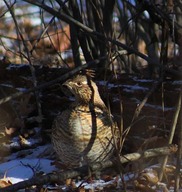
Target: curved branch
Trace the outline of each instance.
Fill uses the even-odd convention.
[[[88,168],[87,166],[83,166],[83,167],[59,173],[53,173],[41,176],[37,176],[25,181],[20,182],[4,188],[0,188],[0,192],[4,192],[4,191],[8,192],[15,191],[29,187],[35,185],[39,185],[39,186],[44,184],[60,182],[61,181],[65,181],[65,179],[69,178],[73,178],[80,175],[87,175]],[[135,161],[142,158],[148,158],[165,155],[169,155],[174,153],[178,150],[176,145],[171,145],[169,146],[159,148],[149,149],[143,152],[139,153],[134,153],[128,154],[123,156],[119,158],[121,164],[133,161]],[[105,168],[111,167],[116,165],[117,159],[112,159],[114,160],[109,160],[107,161],[89,165],[89,169],[90,168],[92,172],[104,169]]]
[[[0,105],[9,101],[16,98],[28,93],[42,89],[44,89],[59,82],[64,81],[71,76],[77,73],[82,70],[91,67],[89,68],[94,68],[96,65],[97,64],[101,61],[105,59],[106,59],[106,57],[102,57],[99,59],[97,59],[90,62],[84,64],[84,65],[76,67],[76,68],[63,75],[62,75],[59,77],[51,81],[35,87],[33,88],[28,89],[22,92],[18,92],[4,98],[0,99]]]
[[[129,54],[133,53],[137,55],[145,60],[150,64],[154,64],[154,63],[153,59],[148,57],[147,55],[143,54],[132,48],[122,43],[117,40],[113,40],[113,39],[109,37],[105,37],[104,35],[88,27],[80,22],[76,20],[72,17],[63,13],[57,11],[50,7],[45,4],[41,3],[40,1],[28,0],[24,0],[24,1],[34,5],[38,6],[51,14],[64,21],[70,24],[74,24],[80,28],[82,30],[88,34],[93,36],[100,40],[107,41],[108,41],[128,51]],[[160,66],[159,62],[158,64],[157,62],[156,65]]]

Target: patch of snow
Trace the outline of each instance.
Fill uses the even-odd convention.
[[[28,67],[30,66],[27,64],[12,64],[8,65],[9,66],[5,68],[8,70],[17,69],[19,68]]]
[[[27,90],[27,88],[18,88],[18,87],[15,89],[21,92],[26,92]]]
[[[76,185],[78,188],[80,185],[85,187],[83,188],[88,190],[89,189],[95,190],[93,189],[98,189],[102,190],[105,187],[111,185],[115,183],[117,183],[117,185],[118,187],[122,185],[122,181],[120,177],[118,180],[115,176],[113,179],[109,181],[105,181],[101,179],[95,180],[92,181],[92,183],[88,183],[86,182],[82,183],[82,181],[77,182]],[[130,173],[123,175],[124,177],[124,181],[127,181],[135,178],[136,176],[136,174]]]
[[[155,104],[154,105],[146,103],[145,106],[149,107],[154,108],[157,110],[163,110],[163,107]],[[164,111],[169,111],[174,109],[174,107],[164,107]],[[142,102],[140,101],[139,100],[135,98],[131,98],[131,101],[132,99],[135,103],[139,104]]]
[[[31,149],[27,149],[13,153],[7,157],[3,158],[4,161],[9,161],[17,159],[21,156],[21,157],[26,155],[26,158],[30,159],[39,158],[43,158],[50,159],[51,157],[50,151],[54,151],[52,149],[52,145],[50,144],[46,144],[48,145],[39,146],[35,148]],[[47,151],[49,152],[46,152]]]
[[[20,147],[20,143],[17,141],[15,142],[14,142],[9,145],[11,149],[12,148],[19,148]]]
[[[25,159],[11,160],[11,161],[0,164],[0,174],[2,179],[4,176],[5,175],[13,184],[21,181],[26,180],[30,178],[36,173],[42,171],[45,173],[50,173],[55,170],[56,170],[55,166],[52,166],[51,164],[51,160],[45,159],[40,159],[34,158],[36,159],[31,159],[23,158]]]
[[[15,137],[13,137],[10,144],[8,145],[9,144],[5,144],[5,146],[9,146],[11,148],[19,148],[20,146],[19,137],[17,136]]]
[[[174,81],[173,80],[172,85],[182,85],[182,81],[180,80],[178,81]]]
[[[1,86],[12,88],[14,87],[10,84],[1,83]]]
[[[82,181],[77,182],[76,185],[78,188],[80,185],[85,187],[83,188],[87,190],[92,189],[90,190],[98,189],[102,190],[105,186],[111,185],[115,183],[117,181],[114,179],[112,180],[111,180],[107,182],[106,182],[103,180],[93,180],[92,183],[86,183],[88,182],[82,183]]]
[[[29,146],[33,146],[40,143],[42,140],[41,138],[28,138],[30,139],[26,139],[24,142],[24,145]]]
[[[107,86],[108,88],[109,89],[119,87],[124,88],[123,90],[126,92],[135,92],[137,90],[144,91],[148,91],[149,89],[149,88],[137,85],[138,84],[134,85],[121,85],[123,84],[117,85],[118,84],[109,83],[106,81],[99,81],[98,84],[103,86]]]
[[[150,79],[138,79],[137,77],[133,77],[133,80],[137,82],[147,83],[147,82],[151,83],[149,82],[156,82],[154,80]]]
[[[137,84],[135,85],[123,85],[124,89],[122,89],[126,92],[134,92],[139,90],[142,91],[147,91],[150,89],[145,87],[139,86]]]
[[[99,81],[96,83],[102,86],[106,86],[110,89],[114,87],[117,87],[122,85],[116,85],[113,83],[109,83],[106,81]]]

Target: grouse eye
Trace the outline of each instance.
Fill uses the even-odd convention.
[[[76,85],[80,87],[82,86],[82,83],[81,82],[77,82]]]

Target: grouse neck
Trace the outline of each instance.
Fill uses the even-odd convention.
[[[99,94],[100,93],[94,93],[93,97],[89,98],[83,100],[79,98],[76,98],[75,103],[74,101],[74,106],[77,107],[81,108],[79,109],[84,109],[84,111],[91,111],[97,108],[98,108],[104,111],[107,111],[107,108],[101,98]]]

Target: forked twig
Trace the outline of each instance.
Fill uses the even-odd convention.
[[[20,182],[4,188],[0,188],[0,192],[4,192],[5,191],[7,192],[16,191],[20,189],[24,189],[28,187],[30,187],[34,185],[38,185],[40,186],[44,184],[52,183],[56,183],[62,181],[64,182],[66,178],[72,178],[76,177],[80,175],[87,175],[88,170],[88,166],[84,166],[73,170],[69,170],[64,172],[57,173],[53,173],[36,177],[31,178],[31,179]],[[120,163],[126,163],[131,161],[135,161],[141,158],[149,158],[164,155],[169,155],[175,153],[177,150],[177,146],[173,145],[169,146],[160,148],[149,149],[141,153],[133,153],[120,157]],[[105,168],[111,167],[116,165],[115,161],[118,161],[118,157],[117,159],[110,160],[102,162],[89,165],[89,167],[93,172],[104,169]]]
[[[181,169],[181,165],[182,151],[182,107],[181,109],[180,113],[181,115],[179,115],[180,119],[179,124],[180,124],[179,129],[179,144],[178,142],[179,148],[177,152],[177,158],[176,167],[175,182],[174,192],[178,192],[179,190],[180,185],[181,173],[180,175]],[[181,94],[182,97],[182,89],[180,94]],[[182,104],[181,102],[181,108],[182,106]]]
[[[0,99],[0,105],[9,101],[16,98],[28,93],[43,89],[44,89],[55,84],[56,83],[63,81],[70,77],[70,76],[75,74],[81,70],[85,69],[90,67],[90,68],[94,67],[101,61],[105,59],[106,59],[106,57],[102,57],[99,59],[97,59],[90,62],[84,64],[84,65],[76,67],[76,68],[65,74],[51,81],[35,87],[33,88],[28,89],[22,92],[18,92],[9,96],[6,97],[2,99]]]
[[[173,117],[171,126],[170,133],[168,141],[168,144],[172,144],[173,138],[174,138],[174,134],[176,129],[176,127],[178,120],[181,108],[182,90],[181,92],[180,90],[180,92],[177,103],[175,112]],[[159,181],[161,181],[163,177],[163,175],[164,169],[168,160],[168,156],[165,156],[161,167],[161,171],[159,175]]]
[[[37,82],[35,73],[35,69],[32,64],[31,61],[31,56],[28,48],[25,41],[20,29],[20,28],[17,21],[14,13],[12,9],[6,0],[4,0],[4,2],[6,5],[13,19],[16,29],[17,33],[20,37],[20,39],[21,39],[27,55],[27,58],[30,64],[29,66],[30,66],[31,73],[33,81],[34,88],[35,87],[37,86]],[[40,101],[39,94],[36,89],[34,92],[37,106],[38,112],[38,114],[41,118],[42,116],[41,103]]]
[[[160,79],[156,82],[154,83],[151,89],[144,98],[140,104],[139,103],[136,109],[133,117],[131,123],[123,133],[123,138],[121,147],[122,147],[125,141],[126,137],[128,134],[131,128],[136,121],[142,109],[146,103],[148,99],[151,95],[162,82],[162,78]]]

